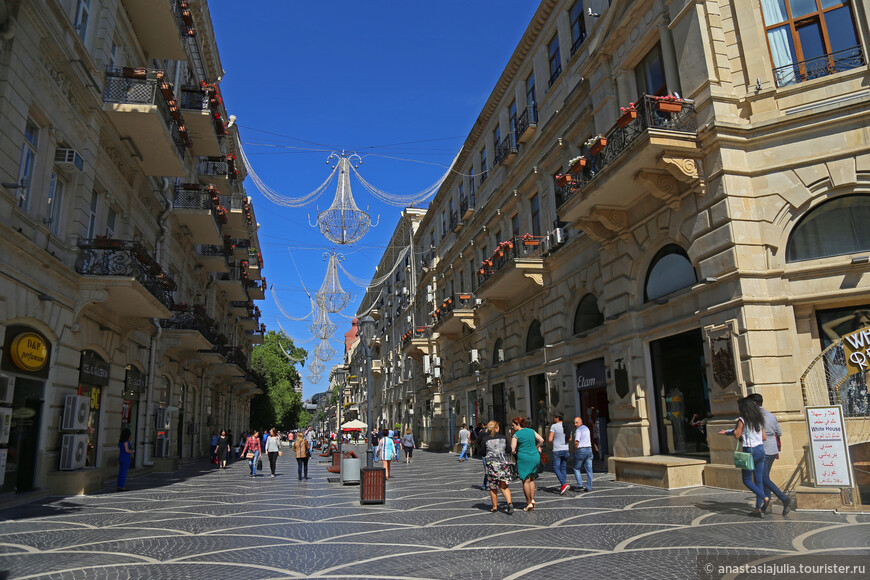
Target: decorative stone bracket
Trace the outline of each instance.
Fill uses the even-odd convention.
[[[692,189],[697,189],[698,193],[703,197],[706,193],[706,183],[700,161],[694,158],[681,156],[677,154],[666,152],[659,157],[658,164],[659,167],[666,170],[678,181],[689,184]]]
[[[601,243],[607,248],[611,247],[615,242],[615,237],[626,241],[630,239],[628,213],[619,209],[596,206],[590,212],[588,218],[578,220],[575,225],[584,231],[590,238]]]
[[[636,174],[634,179],[636,183],[646,188],[652,195],[661,200],[669,207],[674,210],[678,210],[681,204],[681,200],[678,181],[668,173],[642,170]]]

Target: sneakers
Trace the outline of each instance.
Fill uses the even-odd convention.
[[[569,490],[570,486],[566,483],[567,484],[563,484],[560,489],[560,495],[565,495],[565,493]]]

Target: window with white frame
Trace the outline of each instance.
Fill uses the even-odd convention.
[[[91,201],[88,210],[88,225],[86,239],[93,239],[96,231],[96,222],[98,203],[98,194],[96,191],[92,191]]]
[[[527,106],[532,106],[536,104],[536,100],[535,79],[534,72],[532,71],[526,79],[526,92]]]
[[[77,0],[75,13],[74,26],[82,42],[86,42],[90,13],[91,0]]]
[[[116,212],[110,206],[107,211],[106,226],[106,238],[111,239],[115,238],[116,222]]]
[[[37,161],[39,134],[39,128],[33,119],[28,118],[25,126],[24,141],[19,168],[18,181],[19,186],[16,191],[19,207],[27,211],[29,207],[31,193],[33,189],[32,184],[34,177]]]
[[[517,131],[517,105],[515,100],[510,103],[509,109],[509,126],[511,132],[516,133]]]
[[[540,236],[541,234],[540,198],[537,194],[530,199],[531,221],[531,225],[532,229],[531,234],[535,236]]]
[[[655,45],[635,68],[635,79],[639,97],[646,95],[662,96],[668,94],[668,89],[666,84],[661,47],[659,43]]]
[[[61,235],[61,223],[66,183],[56,172],[52,172],[49,185],[48,214],[48,222],[51,233],[57,236]]]

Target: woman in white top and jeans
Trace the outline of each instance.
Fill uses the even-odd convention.
[[[742,439],[743,452],[752,453],[754,465],[754,470],[742,470],[743,484],[756,495],[756,509],[751,513],[757,517],[762,518],[770,498],[765,496],[764,487],[764,468],[766,456],[763,445],[766,436],[764,430],[764,416],[757,404],[747,396],[738,400],[738,407],[741,415],[738,419],[734,429],[718,431],[721,434],[732,435],[737,439]]]

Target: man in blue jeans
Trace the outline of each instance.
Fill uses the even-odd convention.
[[[464,461],[468,459],[468,454],[467,456],[469,441],[469,432],[467,429],[466,424],[462,424],[461,429],[459,432],[459,442],[462,447],[461,453],[459,459],[460,462]]]
[[[554,422],[550,427],[548,441],[552,444],[553,452],[553,463],[554,471],[560,484],[560,495],[564,495],[570,487],[567,483],[567,464],[569,456],[569,445],[570,435],[565,432],[562,413],[557,412],[554,416]]]
[[[786,515],[791,509],[791,499],[770,479],[770,473],[773,462],[779,457],[779,448],[778,439],[782,434],[781,428],[776,417],[762,406],[763,400],[762,394],[754,393],[747,396],[758,405],[765,419],[764,429],[766,437],[763,443],[765,455],[763,478],[763,488],[767,497],[771,497],[773,493],[781,500],[783,507],[782,515]],[[764,507],[766,512],[770,501]]]
[[[574,423],[575,427],[574,440],[574,474],[579,491],[591,491],[593,482],[593,470],[592,465],[593,451],[597,451],[597,447],[592,441],[591,434],[588,427],[584,425],[581,417],[575,417]],[[581,472],[585,469],[586,473],[586,484],[585,489],[582,483],[582,477]]]

